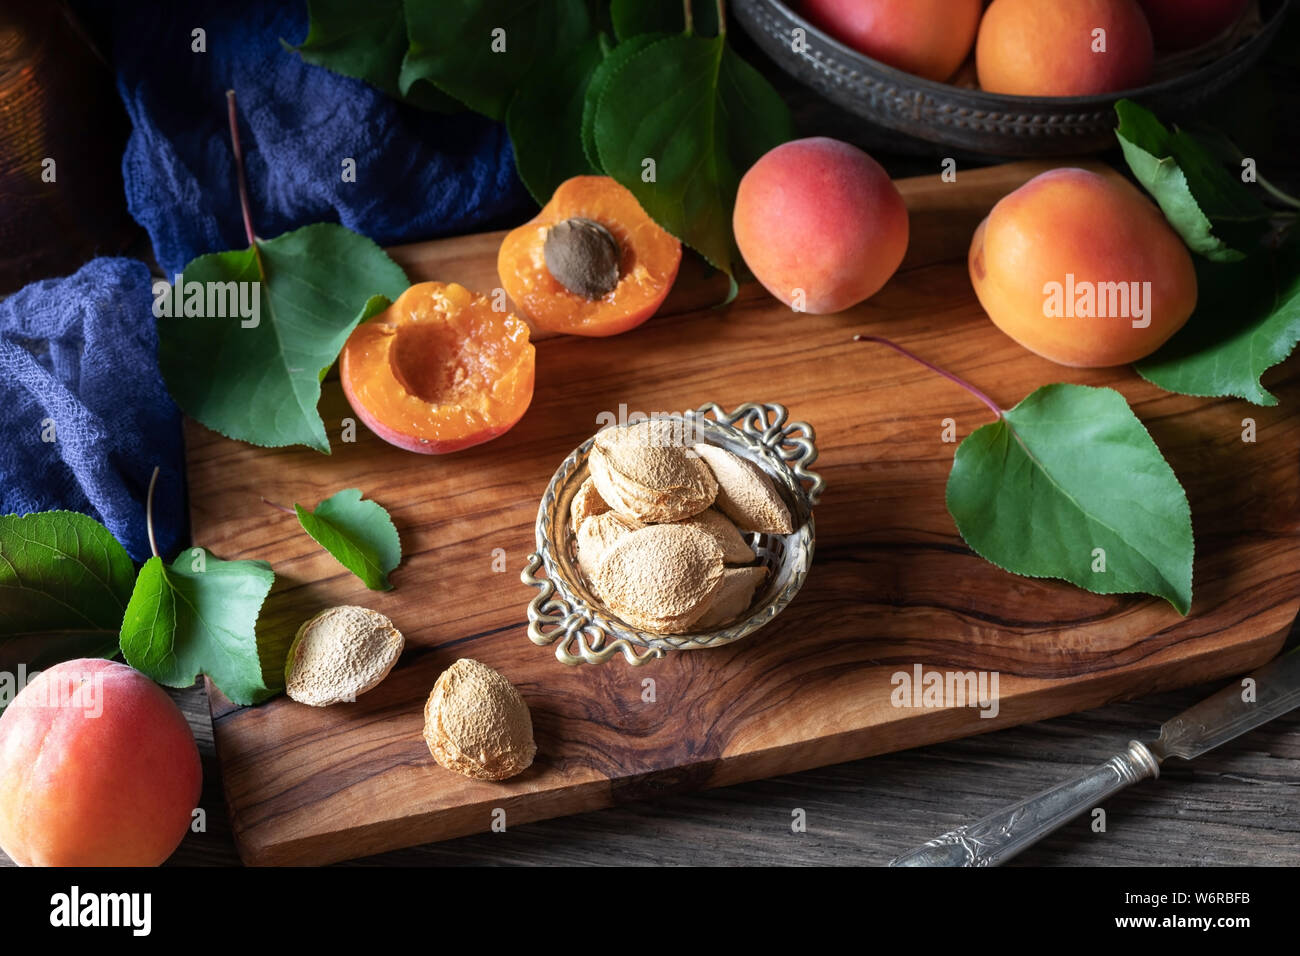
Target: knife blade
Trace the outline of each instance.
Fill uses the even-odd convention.
[[[1159,762],[1173,755],[1189,761],[1289,711],[1300,705],[1300,647],[1278,657],[1252,675],[1226,687],[1163,724],[1156,740],[1147,746]],[[1247,679],[1253,682],[1253,687],[1244,686]]]
[[[1083,773],[969,825],[961,826],[891,861],[890,867],[958,866],[963,867],[999,865],[1116,792],[1143,779],[1158,777],[1160,764],[1171,756],[1191,760],[1300,706],[1300,646],[1274,659],[1255,673],[1231,684],[1163,724],[1156,739],[1147,745],[1133,739],[1125,750]]]

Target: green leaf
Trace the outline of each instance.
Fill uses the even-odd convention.
[[[666,34],[652,34],[628,38],[617,44],[596,66],[585,89],[581,124],[581,140],[584,153],[591,167],[600,171],[604,171],[595,139],[595,119],[600,100],[609,81],[633,56],[657,40],[665,38]]]
[[[387,511],[374,501],[363,500],[359,489],[346,489],[322,501],[312,513],[295,503],[295,510],[301,524],[310,536],[372,590],[389,590],[393,587],[386,576],[401,563],[401,549],[399,537]]]
[[[401,65],[408,46],[403,0],[369,0],[363,5],[350,0],[308,0],[309,30],[304,42],[296,47],[284,42],[286,48],[298,53],[305,61],[363,81],[394,98],[402,98],[398,81]],[[432,111],[451,112],[462,108],[458,101],[435,89],[424,87],[415,96],[406,98],[415,105]]]
[[[298,229],[244,250],[205,255],[191,261],[182,274],[184,290],[192,283],[259,282],[256,324],[253,317],[192,315],[158,318],[159,364],[169,391],[182,410],[206,426],[229,437],[270,448],[302,443],[328,455],[329,443],[317,408],[323,374],[334,362],[352,329],[376,303],[373,292],[395,299],[409,284],[403,271],[375,243],[337,224],[317,224]],[[228,307],[213,311],[238,312]]]
[[[273,680],[267,681],[256,629],[258,614],[275,578],[268,563],[260,561],[222,561],[200,548],[182,554],[169,568],[156,556],[142,567],[121,625],[120,646],[127,663],[161,684],[173,687],[191,687],[200,673],[206,674],[233,703],[247,705],[261,702],[283,689],[282,675],[271,668]]]
[[[81,514],[64,510],[32,514],[0,516],[0,670],[12,672],[21,664],[35,671],[63,661],[86,657],[114,657],[117,652],[117,636],[136,572],[128,553],[98,521]]]
[[[615,34],[621,42],[646,33],[681,33],[685,28],[682,3],[672,0],[611,0],[610,13]],[[718,32],[718,5],[715,0],[692,0],[694,34],[702,36],[716,36]]]
[[[372,295],[366,302],[354,323],[354,327],[365,322],[386,310],[393,302],[386,295]],[[319,376],[320,381],[323,382],[329,371],[331,365],[321,369]]]
[[[1228,173],[1211,151],[1185,130],[1177,129],[1171,133],[1148,111],[1130,100],[1120,100],[1115,107],[1120,120],[1117,134],[1129,168],[1157,202],[1171,224],[1192,250],[1213,261],[1236,261],[1255,249],[1269,227],[1270,210],[1238,179]]]
[[[478,112],[502,121],[514,93],[536,68],[562,61],[576,52],[593,33],[593,26],[585,0],[406,0],[405,9],[409,45],[399,72],[399,90],[407,96],[426,83],[452,96]]]
[[[540,68],[534,71],[512,100],[506,114],[506,127],[514,148],[517,173],[535,200],[544,206],[559,185],[570,177],[600,172],[588,159],[582,140],[583,112],[588,83],[604,56],[600,37],[592,37],[571,56],[564,58],[552,68]]]
[[[1287,358],[1300,340],[1300,241],[1292,241],[1276,252],[1233,263],[1198,263],[1198,302],[1194,314],[1174,338],[1154,354],[1137,365],[1137,371],[1150,382],[1168,391],[1197,396],[1235,396],[1262,406],[1275,406],[1278,400],[1262,386],[1262,373]]]
[[[976,553],[1004,569],[1025,576],[1063,579],[1097,594],[1146,593],[1166,598],[1182,615],[1189,612],[1192,595],[1193,539],[1189,505],[1184,490],[1152,439],[1118,391],[1055,383],[1036,390],[997,422],[978,428],[958,447],[947,487],[947,505],[963,538]],[[1094,570],[1100,559],[1096,549],[1103,549],[1105,570]]]
[[[670,232],[700,252],[710,263],[730,275],[738,255],[731,229],[731,217],[740,176],[764,153],[794,135],[791,120],[783,101],[763,77],[728,48],[724,38],[670,36],[653,41],[634,54],[603,84],[594,119],[594,137],[602,168],[634,193],[647,213]],[[655,181],[645,181],[646,159],[655,161]]]

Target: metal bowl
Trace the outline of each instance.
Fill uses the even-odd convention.
[[[771,621],[791,601],[804,582],[814,551],[814,524],[812,512],[825,486],[821,477],[807,468],[817,459],[814,428],[804,422],[789,422],[786,408],[778,404],[746,403],[728,414],[711,402],[693,411],[667,417],[687,423],[701,437],[755,463],[769,476],[789,509],[796,529],[788,535],[752,534],[745,536],[770,574],[744,616],[717,631],[668,635],[641,631],[610,614],[591,591],[576,560],[575,540],[570,519],[570,503],[588,474],[587,459],[595,438],[588,439],[567,457],[552,478],[540,504],[535,528],[536,548],[520,577],[523,582],[540,590],[528,606],[528,638],[539,646],[555,645],[556,657],[564,664],[601,663],[620,653],[629,664],[641,665],[668,652],[723,646],[747,636]]]
[[[1007,157],[1062,155],[1101,151],[1116,146],[1114,102],[1123,97],[1135,99],[1166,120],[1177,120],[1194,114],[1205,101],[1224,90],[1258,60],[1278,32],[1292,0],[1260,0],[1258,21],[1238,38],[1227,40],[1222,56],[1138,89],[1096,96],[1039,98],[1002,95],[936,82],[904,72],[856,52],[815,27],[780,0],[734,0],[732,7],[739,23],[763,51],[788,73],[841,107],[893,132],[964,151]],[[795,51],[795,30],[803,30],[801,50]]]

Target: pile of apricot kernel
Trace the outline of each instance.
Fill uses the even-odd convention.
[[[356,415],[377,435],[397,447],[426,454],[449,453],[485,442],[506,432],[523,417],[532,399],[535,373],[535,351],[527,324],[509,313],[494,311],[490,298],[453,283],[425,282],[412,285],[388,309],[354,329],[342,351],[339,368],[344,392]]]
[[[511,231],[503,241],[498,254],[498,271],[502,285],[522,316],[543,331],[590,336],[613,336],[638,326],[656,312],[672,287],[682,258],[681,243],[647,215],[631,192],[607,176],[578,176],[565,181],[533,220]]]

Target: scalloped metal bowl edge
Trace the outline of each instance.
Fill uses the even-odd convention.
[[[728,414],[711,402],[689,412],[672,414],[671,418],[685,422],[688,415],[706,439],[754,461],[772,478],[795,519],[796,529],[789,535],[747,535],[770,573],[759,598],[744,616],[726,627],[699,633],[666,635],[641,631],[610,615],[589,590],[573,557],[569,517],[571,499],[587,475],[586,462],[595,438],[588,438],[566,457],[553,475],[539,506],[535,527],[536,550],[520,578],[540,591],[528,605],[529,639],[542,646],[558,642],[555,655],[564,663],[601,663],[620,653],[631,665],[662,657],[666,652],[717,647],[738,641],[770,623],[793,599],[805,581],[815,550],[815,524],[812,511],[825,485],[820,477],[806,468],[816,460],[815,430],[805,422],[789,422],[785,407],[771,403],[747,403]]]
[[[1293,0],[1276,0],[1261,30],[1216,61],[1184,74],[1136,89],[1096,96],[1043,98],[1000,95],[949,85],[909,74],[854,51],[808,22],[787,2],[780,0],[738,0],[732,5],[738,21],[759,48],[791,76],[851,112],[892,131],[940,145],[1000,156],[1036,156],[1105,149],[1114,146],[1115,102],[1123,96],[1139,100],[1162,115],[1183,113],[1224,89],[1258,60],[1279,31]],[[803,53],[792,50],[790,30],[803,28],[807,40]]]

